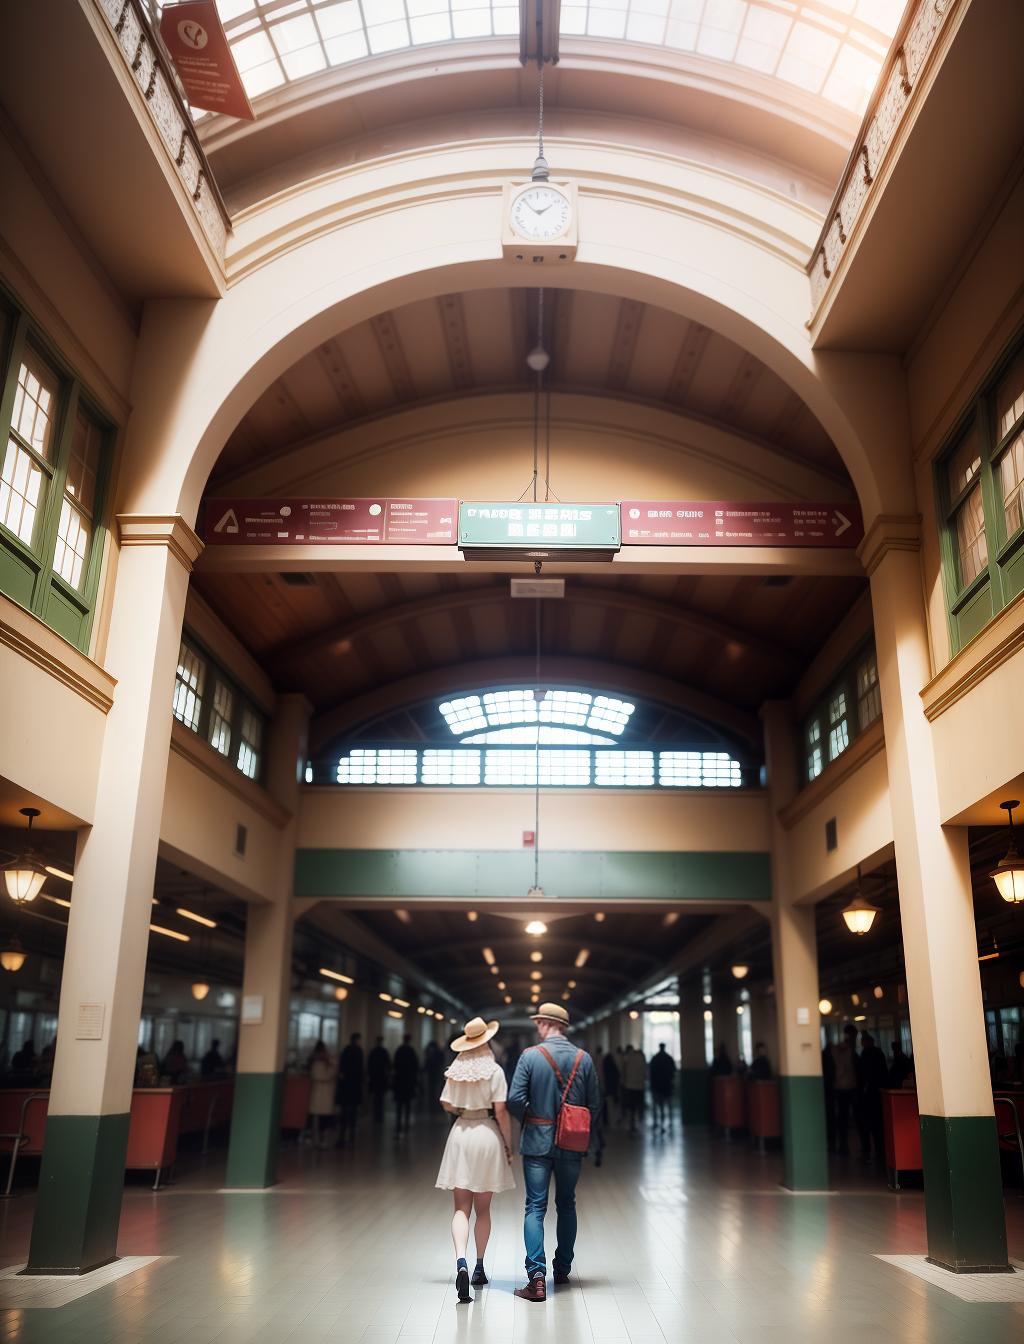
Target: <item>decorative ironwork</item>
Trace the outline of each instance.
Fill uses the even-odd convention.
[[[861,155],[863,159],[863,178],[865,185],[870,186],[873,182],[874,178],[871,172],[867,145],[866,143],[861,146]]]
[[[116,36],[120,37],[123,31],[128,15],[130,0],[123,0],[123,2],[118,19],[114,27],[114,32]]]
[[[201,195],[205,176],[204,170],[200,167],[198,174],[196,186],[192,194],[192,198],[194,202],[198,203]]]
[[[142,58],[145,45],[145,35],[140,32],[131,66],[132,72],[137,74],[142,64]]]
[[[188,142],[188,132],[186,128],[182,130],[178,152],[175,161],[176,166],[181,168],[184,162],[186,149]]]
[[[844,228],[841,214],[839,210],[835,210],[834,221],[838,227],[839,239],[841,245],[847,243],[847,236]]]
[[[908,96],[912,93],[912,88],[907,65],[907,60],[904,46],[901,45],[897,52],[897,57],[903,92]]]
[[[819,251],[825,276],[827,278],[831,278],[832,272],[828,264],[827,254],[824,246],[822,246]]]

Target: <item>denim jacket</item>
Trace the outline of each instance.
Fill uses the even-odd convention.
[[[578,1048],[561,1035],[552,1035],[543,1044],[561,1071],[563,1083],[561,1087],[553,1069],[536,1046],[524,1051],[517,1064],[508,1095],[508,1109],[521,1123],[520,1152],[525,1156],[547,1156],[555,1150],[554,1140],[555,1124],[564,1084],[571,1072]],[[595,1067],[589,1054],[584,1053],[566,1101],[573,1105],[585,1105],[591,1112],[592,1134],[600,1112],[601,1100]]]

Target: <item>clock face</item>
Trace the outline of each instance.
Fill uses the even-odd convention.
[[[519,193],[512,204],[510,218],[512,227],[519,236],[532,241],[546,241],[555,239],[565,233],[570,221],[570,202],[562,192],[545,184],[537,184],[529,187]]]

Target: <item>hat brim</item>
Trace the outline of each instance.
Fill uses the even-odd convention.
[[[555,1022],[561,1025],[566,1026],[570,1025],[570,1018],[568,1014],[563,1017],[557,1017],[547,1013],[538,1012],[529,1015],[532,1021],[538,1021],[542,1020]]]
[[[497,1033],[500,1027],[499,1021],[494,1020],[487,1024],[486,1032],[472,1038],[462,1035],[450,1042],[450,1047],[454,1052],[458,1053],[473,1049],[489,1042]]]

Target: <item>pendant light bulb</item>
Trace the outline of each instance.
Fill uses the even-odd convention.
[[[550,362],[550,355],[539,341],[526,356],[526,363],[533,372],[541,373],[546,370]]]

